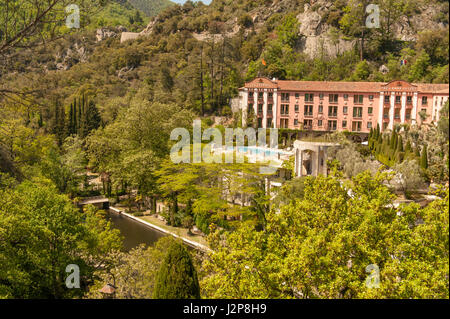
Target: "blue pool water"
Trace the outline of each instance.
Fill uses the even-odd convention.
[[[276,150],[272,149],[270,150],[263,148],[252,146],[251,147],[245,146],[239,146],[241,147],[237,147],[238,152],[246,153],[249,152],[256,155],[265,154],[265,156],[275,156],[279,154],[281,155],[285,154],[285,152],[281,150]],[[233,147],[232,147],[227,148],[232,151]]]

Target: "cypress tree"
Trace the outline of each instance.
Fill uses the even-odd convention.
[[[427,147],[425,144],[422,151],[420,162],[420,166],[424,169],[427,169],[428,167],[427,151]]]
[[[65,111],[65,106],[62,106],[62,138],[63,140],[69,136],[70,134],[70,119],[67,119]],[[69,112],[70,113],[70,109]],[[68,115],[70,116],[70,114]]]
[[[84,94],[83,94],[80,107],[81,109],[81,113],[79,127],[80,125],[79,131],[79,135],[83,138],[87,136],[87,120],[86,115],[87,117],[86,110],[87,112],[86,99]]]
[[[90,100],[86,107],[85,116],[86,121],[85,126],[85,135],[89,134],[90,131],[96,129],[100,126],[101,122],[101,119],[100,114],[94,102]]]
[[[77,106],[76,99],[74,99],[73,106],[73,134],[77,134]]]
[[[376,134],[376,138],[378,139],[380,135],[380,128],[379,123],[377,123]]]
[[[68,128],[68,134],[71,135],[73,134],[73,105],[71,102],[69,110]]]
[[[58,102],[55,102],[54,116],[52,126],[52,133],[56,135],[58,135],[59,116],[59,107]]]
[[[380,135],[382,134],[378,135],[377,141],[377,145],[375,149],[376,149],[376,154],[378,154],[382,151],[383,139],[382,135]]]
[[[396,132],[395,136],[393,150],[393,152],[394,154],[397,148],[398,142],[398,135]]]
[[[390,142],[390,147],[391,149],[395,149],[396,134],[395,130],[394,130],[391,135]]]
[[[403,140],[401,134],[398,138],[397,145],[397,149],[396,147],[397,152],[402,152],[404,151],[403,146]]]
[[[415,149],[415,156],[418,158],[420,158],[421,155],[420,152],[418,145]]]
[[[42,129],[43,125],[42,113],[40,109],[38,116],[38,125],[40,129],[41,127]]]
[[[64,107],[58,102],[60,101],[56,101],[55,106],[55,110],[52,131],[56,138],[59,146],[61,146],[64,138],[65,122],[65,112]]]
[[[77,125],[77,134],[80,135],[81,131],[82,114],[81,101],[80,97],[79,99],[78,97],[78,108]]]
[[[153,297],[156,299],[200,299],[200,291],[197,274],[189,253],[183,245],[177,242],[173,242],[169,248],[166,256],[157,274],[155,288],[153,292]]]
[[[410,141],[408,140],[405,147],[405,152],[410,152],[408,153],[412,152],[412,149]]]

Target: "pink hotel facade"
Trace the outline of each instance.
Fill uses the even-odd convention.
[[[418,113],[427,114],[423,123],[430,123],[439,121],[439,112],[442,107],[449,97],[449,84],[422,84],[410,83],[400,80],[395,80],[388,83],[376,82],[336,82],[272,80],[261,77],[247,83],[239,91],[239,106],[242,111],[243,126],[247,123],[247,119],[251,113],[255,114],[259,127],[266,128],[285,128],[312,131],[348,131],[364,133],[369,133],[371,127],[375,128],[379,122],[381,130],[392,129],[394,125],[403,123],[418,124],[422,122],[422,117]]]

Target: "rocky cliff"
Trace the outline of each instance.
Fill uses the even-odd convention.
[[[282,14],[297,13],[296,17],[299,23],[299,31],[300,40],[298,44],[298,50],[312,57],[322,53],[332,56],[354,48],[355,40],[335,31],[339,28],[338,20],[343,15],[347,1],[310,0],[312,1],[293,0],[255,1],[254,4],[243,8],[238,6],[234,2],[226,4],[227,8],[223,10],[220,0],[214,0],[211,5],[202,10],[205,16],[214,16],[218,8],[223,13],[218,20],[224,31],[220,33],[229,36],[236,35],[241,29],[245,34],[262,29],[269,20],[276,14]],[[395,39],[403,41],[413,41],[417,40],[418,33],[423,30],[434,30],[448,27],[448,3],[440,1],[419,1],[414,1],[414,9],[402,9],[403,13],[390,25],[390,31]],[[153,19],[141,33],[141,35],[151,35],[155,29],[171,17],[160,15]],[[199,40],[205,40],[211,38],[214,32],[211,28],[211,18],[208,17],[209,21],[208,26],[201,32],[192,31],[193,36]],[[236,16],[247,14],[252,19],[248,26],[240,25]],[[178,24],[175,32],[186,31],[182,23]],[[180,10],[182,17],[177,18],[180,22],[189,15]],[[234,13],[227,16],[227,12]],[[381,15],[389,13],[381,12]]]

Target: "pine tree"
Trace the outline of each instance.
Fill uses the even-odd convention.
[[[427,169],[428,167],[427,151],[427,147],[425,144],[424,147],[423,147],[420,161],[420,165],[423,169]]]
[[[173,242],[169,248],[166,257],[159,270],[157,275],[155,287],[153,294],[154,299],[200,299],[200,290],[196,271],[188,251],[186,249],[181,243]]]

